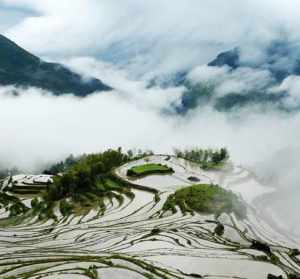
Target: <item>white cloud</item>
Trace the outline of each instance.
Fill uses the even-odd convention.
[[[160,152],[170,152],[174,146],[226,146],[231,150],[234,160],[246,164],[252,164],[287,146],[293,146],[297,144],[298,132],[297,126],[300,120],[298,115],[286,117],[282,114],[271,112],[263,115],[258,113],[252,107],[229,114],[224,114],[202,107],[183,117],[163,114],[163,110],[179,100],[184,88],[146,88],[146,82],[131,80],[126,71],[106,63],[98,62],[91,58],[77,58],[65,61],[70,67],[82,73],[90,73],[117,89],[113,92],[97,93],[84,99],[68,96],[55,97],[48,93],[37,89],[19,90],[21,95],[17,97],[10,94],[14,89],[13,87],[2,87],[0,91],[0,120],[0,130],[5,131],[0,139],[0,162],[12,165],[18,165],[32,167],[39,164],[43,161],[52,161],[71,153],[93,152],[104,148],[122,146],[129,148],[133,147],[150,148]],[[212,69],[207,71],[200,68],[200,78],[207,80],[219,77],[223,86],[233,81],[243,80],[238,74],[230,73],[225,69]],[[250,73],[246,72],[250,76],[247,81],[255,83],[255,76],[265,76],[261,73]]]
[[[285,99],[285,103],[287,107],[294,108],[299,107],[300,99],[300,77],[298,76],[291,75],[284,79],[280,85],[273,88],[270,91],[275,94],[283,91],[288,93],[288,97]]]
[[[139,147],[152,149],[158,152],[170,152],[174,146],[193,146],[216,147],[227,146],[230,150],[236,163],[240,163],[252,165],[285,147],[297,145],[299,116],[291,116],[287,118],[280,114],[271,112],[265,115],[257,114],[250,108],[244,111],[226,115],[207,108],[200,108],[185,117],[161,114],[161,109],[177,99],[172,92],[152,89],[149,91],[140,85],[133,90],[134,85],[130,85],[131,81],[127,81],[127,87],[130,91],[116,91],[107,93],[95,94],[84,99],[68,96],[55,97],[37,89],[29,89],[21,92],[20,96],[16,97],[10,94],[13,88],[8,86],[0,89],[0,119],[6,120],[0,122],[0,130],[5,131],[0,137],[0,161],[4,164],[31,168],[44,162],[56,160],[70,153],[94,152],[105,148],[121,146],[125,148]]]
[[[6,132],[1,135],[0,156],[2,163],[33,167],[36,161],[39,165],[43,161],[55,160],[60,157],[69,153],[95,152],[104,148],[122,146],[133,146],[151,144],[158,135],[156,130],[167,132],[168,128],[168,122],[162,122],[160,118],[155,111],[150,111],[145,108],[134,105],[115,94],[107,93],[97,94],[89,97],[84,100],[69,96],[59,97],[54,97],[50,95],[42,95],[38,89],[30,89],[23,92],[19,97],[7,96],[7,88],[3,88],[0,95],[1,103],[0,119],[6,119],[0,123],[0,129]]]
[[[236,70],[232,70],[226,66],[220,67],[216,67],[204,65],[197,67],[190,72],[188,76],[188,80],[193,84],[201,83],[212,86],[215,91],[214,97],[221,97],[230,93],[248,94],[252,92],[262,92],[266,88],[272,84],[273,80],[271,75],[268,70],[263,70],[252,68],[244,67],[240,67]]]
[[[261,91],[268,86],[273,82],[270,72],[266,70],[262,70],[243,67],[241,67],[236,70],[232,71],[225,76],[223,82],[221,82],[216,91],[217,91],[218,95],[225,95],[229,93],[237,93],[248,94],[254,91],[257,92]]]
[[[188,80],[193,83],[191,84],[196,84],[200,82],[206,83],[210,83],[215,84],[220,81],[221,82],[229,72],[230,68],[225,66],[223,67],[215,67],[204,65],[194,68],[188,75]]]
[[[5,34],[29,50],[39,55],[46,56],[74,56],[93,55],[111,59],[116,58],[117,62],[130,62],[130,67],[141,74],[151,71],[164,72],[187,68],[205,63],[214,57],[219,51],[238,46],[246,46],[250,51],[245,53],[244,57],[251,56],[260,48],[283,31],[288,31],[296,29],[300,22],[298,15],[294,12],[299,4],[296,0],[286,0],[283,5],[280,0],[270,1],[247,0],[243,1],[235,0],[224,1],[216,0],[206,0],[202,1],[194,0],[182,1],[154,0],[148,1],[126,0],[122,1],[112,0],[64,0],[60,1],[44,0],[1,0],[8,5],[20,6],[36,11],[39,16],[30,16],[20,23],[7,30]]]
[[[111,92],[97,93],[86,98],[77,98],[71,95],[56,97],[47,92],[34,88],[24,90],[11,87],[0,87],[0,119],[6,120],[0,123],[0,130],[5,131],[0,139],[0,165],[17,165],[31,168],[45,161],[52,161],[71,153],[93,152],[105,148],[122,146],[127,147],[142,146],[140,147],[155,146],[159,138],[165,134],[169,133],[172,126],[172,120],[161,116],[161,110],[180,98],[183,89],[177,88],[172,88],[164,90],[160,88],[153,88],[147,89],[145,83],[130,80],[124,71],[117,69],[113,66],[105,63],[97,63],[93,58],[78,58],[65,62],[72,68],[80,72],[92,74],[117,89]],[[17,97],[12,94],[16,90],[20,93]]]

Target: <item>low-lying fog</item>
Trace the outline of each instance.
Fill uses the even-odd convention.
[[[171,152],[173,147],[189,146],[216,147],[225,146],[229,149],[233,162],[251,167],[280,191],[277,199],[273,201],[274,207],[282,217],[296,216],[299,208],[295,192],[298,187],[300,117],[298,113],[288,115],[270,110],[261,113],[257,108],[252,107],[229,114],[218,113],[210,108],[200,108],[184,116],[162,113],[170,104],[178,102],[182,93],[182,88],[161,89],[157,88],[147,89],[145,82],[136,77],[166,73],[194,68],[207,63],[220,52],[239,46],[248,49],[246,59],[262,59],[260,50],[274,39],[294,42],[294,57],[298,57],[299,33],[298,0],[279,1],[269,0],[265,1],[251,0],[244,1],[232,0],[230,4],[215,0],[200,1],[194,0],[186,2],[177,0],[172,2],[165,0],[145,1],[125,0],[121,2],[116,0],[92,1],[78,0],[46,1],[32,0],[2,0],[0,8],[5,10],[0,19],[0,31],[5,35],[33,53],[57,61],[60,57],[71,67],[86,74],[98,77],[117,90],[113,92],[95,94],[82,100],[71,96],[55,97],[38,89],[19,90],[19,96],[14,96],[12,87],[0,88],[0,165],[5,168],[15,166],[31,171],[38,170],[48,163],[61,159],[71,153],[95,152],[111,147],[152,149],[157,152]],[[219,83],[218,94],[227,94],[231,88],[258,88],[270,83],[268,72],[244,70],[244,79],[239,71],[229,72],[225,69],[215,72],[205,66],[193,71],[203,79],[215,78]],[[299,104],[300,78],[292,76],[284,81],[279,89],[287,90],[291,95],[286,106]],[[282,60],[278,66],[289,67],[290,60]],[[102,63],[98,60],[110,61],[114,65]],[[78,58],[86,55],[93,58]],[[275,95],[278,88],[272,88]],[[122,70],[114,67],[123,66]]]
[[[118,89],[112,92],[101,93],[82,99],[71,96],[54,97],[49,93],[33,88],[26,90],[18,90],[19,96],[12,94],[14,87],[1,87],[0,92],[0,101],[1,105],[0,116],[0,130],[2,131],[0,141],[0,159],[2,168],[15,166],[32,172],[43,168],[45,164],[59,160],[71,153],[76,154],[99,151],[110,147],[114,147],[151,149],[157,152],[172,152],[173,147],[190,147],[194,146],[209,147],[220,147],[225,146],[229,149],[233,161],[237,164],[242,164],[252,168],[272,186],[276,186],[280,192],[273,201],[275,211],[296,234],[299,228],[294,226],[295,220],[285,216],[296,216],[293,212],[298,212],[299,208],[295,191],[298,193],[298,175],[300,149],[298,145],[299,133],[298,125],[300,120],[298,114],[288,115],[270,110],[266,113],[261,113],[253,107],[228,114],[220,113],[210,108],[200,108],[184,116],[163,113],[165,108],[170,108],[170,104],[178,101],[183,89],[146,89],[144,82],[130,81],[123,72],[115,70],[110,66],[101,64],[101,78]],[[94,61],[92,73],[97,75]],[[80,65],[85,65],[83,60]]]
[[[146,89],[146,84],[142,81],[132,81],[122,72],[115,70],[110,66],[104,67],[101,63],[102,80],[115,88],[113,92],[97,93],[85,98],[78,98],[71,95],[56,97],[47,92],[34,88],[23,90],[7,87],[0,88],[0,99],[1,105],[0,116],[2,120],[0,124],[1,133],[0,146],[1,163],[8,166],[14,165],[27,169],[35,169],[43,163],[60,159],[71,153],[76,154],[99,151],[111,147],[136,148],[149,149],[159,152],[171,152],[174,147],[192,146],[215,147],[225,146],[230,150],[233,161],[250,166],[264,161],[280,151],[280,162],[286,156],[290,159],[290,152],[283,152],[287,148],[297,153],[299,131],[298,126],[300,115],[296,114],[286,114],[271,110],[261,113],[255,106],[229,113],[220,113],[209,107],[200,107],[183,116],[172,112],[172,104],[178,102],[184,88],[176,88],[164,89],[158,88]],[[286,172],[297,163],[297,156],[288,169],[273,158],[274,166],[277,170],[282,169]],[[97,76],[97,70],[89,70]],[[16,89],[19,95],[12,94]]]

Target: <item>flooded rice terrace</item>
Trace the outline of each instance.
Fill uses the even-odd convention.
[[[107,200],[105,213],[97,207],[85,214],[63,217],[58,208],[55,212],[57,219],[42,221],[35,217],[26,215],[20,220],[11,219],[7,208],[1,208],[0,239],[0,278],[62,279],[101,278],[109,279],[200,278],[220,279],[227,278],[251,278],[255,279],[272,278],[297,278],[300,273],[300,261],[298,250],[299,244],[292,238],[268,223],[254,205],[257,198],[273,189],[260,184],[250,172],[240,167],[229,166],[221,171],[204,171],[194,164],[171,156],[155,155],[126,164],[114,171],[120,179],[145,187],[144,189],[133,189],[135,196],[131,199],[125,196],[121,204],[117,199]],[[222,213],[218,216],[194,213],[170,212],[163,212],[162,208],[169,195],[179,188],[195,184],[189,178],[198,178],[200,183],[217,184],[238,194],[247,204],[247,215],[245,219],[239,219],[233,214]],[[152,175],[133,180],[127,177],[128,168],[147,163],[161,163],[174,169],[174,174]],[[31,185],[30,179],[38,179],[48,182],[45,177],[17,176],[18,184]],[[22,196],[22,202],[30,207],[31,197]],[[223,234],[216,234],[216,228],[220,223],[224,228]],[[9,183],[7,178],[3,183],[2,188],[7,187]]]

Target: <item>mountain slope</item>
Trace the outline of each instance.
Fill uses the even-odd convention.
[[[48,63],[43,61],[39,58],[31,54],[17,45],[13,42],[0,34],[0,85],[14,85],[20,87],[36,87],[51,91],[56,95],[59,95],[67,93],[72,93],[77,96],[85,96],[96,91],[104,91],[111,90],[111,88],[103,83],[99,79],[92,78],[86,81],[78,74],[73,72],[60,64],[54,63]]]
[[[281,88],[274,93],[273,89],[277,87],[289,76],[300,76],[300,48],[296,45],[284,40],[278,40],[273,42],[265,48],[262,54],[263,59],[258,61],[244,60],[242,54],[242,49],[238,48],[223,52],[217,55],[217,57],[207,64],[206,70],[215,69],[224,69],[225,74],[221,74],[212,80],[207,81],[199,79],[198,81],[192,80],[188,72],[181,78],[180,82],[172,83],[176,86],[183,86],[186,88],[182,96],[180,105],[175,106],[177,112],[183,113],[201,106],[209,104],[219,111],[227,111],[238,108],[253,105],[263,108],[270,107],[284,111],[291,111],[300,109],[300,103],[295,104],[291,108],[286,100],[290,97],[289,92]],[[233,84],[232,88],[228,88],[229,83]],[[220,91],[226,87],[226,93]],[[265,81],[260,77],[265,76]]]
[[[300,53],[299,46],[284,40],[275,40],[268,45],[263,52],[263,58],[259,61],[255,62],[249,61],[244,61],[241,57],[241,48],[235,48],[231,50],[220,53],[215,59],[208,64],[208,66],[228,66],[232,69],[236,69],[240,67],[247,67],[257,69],[265,69],[269,71],[276,80],[276,81],[280,82],[290,75],[300,75]]]
[[[226,65],[234,69],[238,68],[240,65],[240,56],[239,49],[237,48],[233,48],[235,49],[229,51],[223,52],[217,55],[217,56],[214,60],[209,63],[208,62],[208,66],[220,67]]]

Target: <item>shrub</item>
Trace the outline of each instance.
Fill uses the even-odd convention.
[[[214,230],[215,234],[219,235],[217,236],[222,236],[224,234],[225,228],[223,224],[219,223],[218,224],[217,226],[216,226]]]

